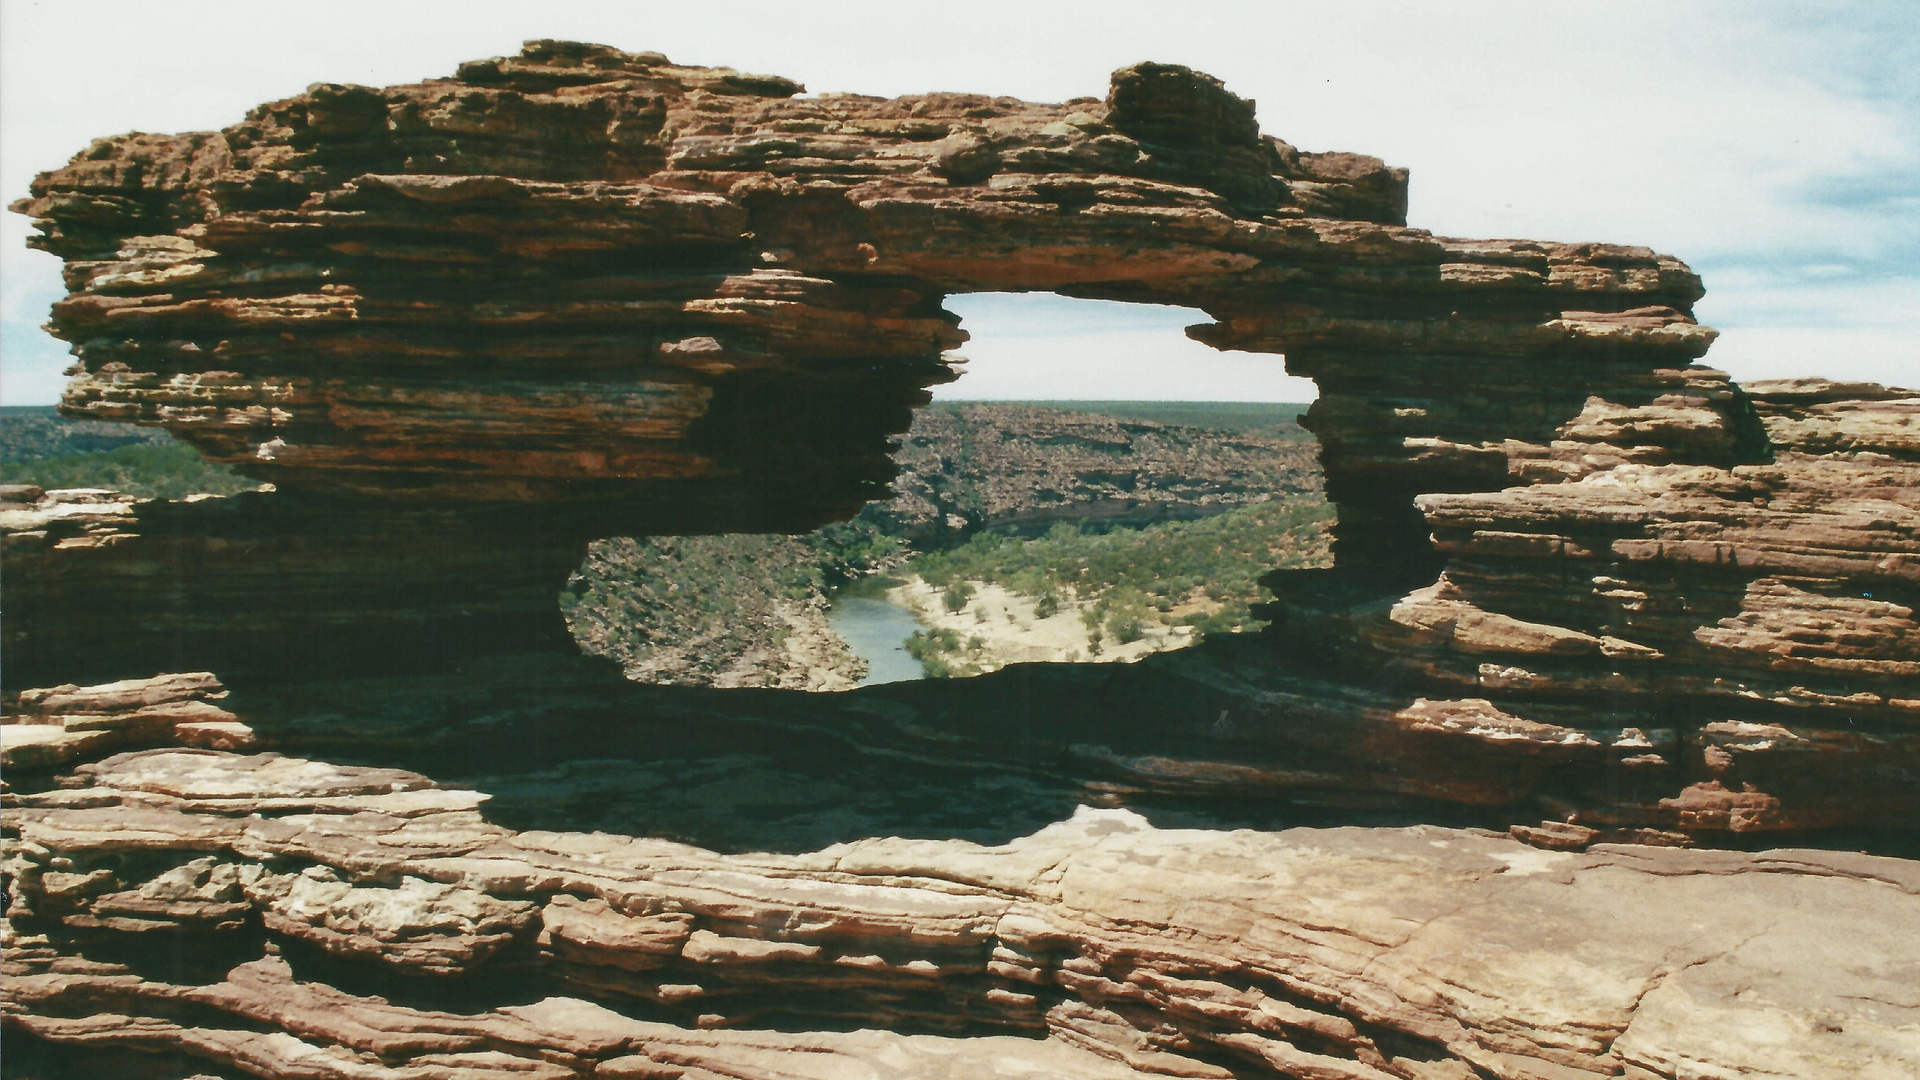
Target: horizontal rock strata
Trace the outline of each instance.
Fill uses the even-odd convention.
[[[1730,466],[1622,460],[1577,479],[1480,494],[1429,494],[1418,499],[1447,567],[1438,582],[1381,607],[1347,609],[1334,622],[1351,664],[1369,664],[1428,695],[1420,706],[1439,723],[1563,742],[1559,759],[1603,758],[1615,796],[1580,809],[1584,822],[1756,830],[1861,825],[1905,827],[1920,809],[1920,482],[1920,398],[1914,392],[1801,380],[1746,388],[1769,436],[1771,462]]]
[[[1737,467],[1622,466],[1579,482],[1428,501],[1451,565],[1443,582],[1397,601],[1314,614],[1312,649],[1338,645],[1340,662],[1315,673],[1275,665],[1270,657],[1219,652],[1119,673],[1014,673],[981,687],[875,688],[846,703],[683,701],[607,686],[601,675],[559,666],[538,676],[548,703],[567,699],[571,738],[594,743],[593,727],[647,725],[690,707],[720,725],[748,724],[939,760],[996,762],[1146,791],[1323,801],[1347,793],[1504,809],[1512,822],[1574,818],[1585,828],[1666,830],[1696,836],[1855,827],[1906,830],[1916,810],[1912,608],[1901,545],[1910,546],[1912,470],[1874,427],[1898,430],[1912,400],[1884,393],[1838,401],[1830,439],[1877,447],[1843,457],[1779,448],[1774,465]],[[327,707],[243,709],[277,744],[339,752],[358,738],[384,744],[458,744],[472,719],[503,716],[495,697],[447,708],[430,699],[452,686],[430,681],[383,690],[395,703],[377,723]],[[439,648],[491,656],[564,640],[539,581],[521,587],[511,611],[529,613],[520,634],[447,632],[487,612],[421,612],[412,623],[391,607],[386,634],[342,637],[360,648],[361,674],[419,661],[418,627],[439,627]],[[331,550],[313,543],[290,548],[285,581],[302,569],[343,622],[419,583],[404,576],[425,561],[400,548]],[[61,624],[86,628],[99,663],[164,654],[195,628],[181,608],[161,609],[137,634],[106,591],[99,602],[60,612]],[[50,502],[77,541],[112,550],[113,520],[124,504]],[[544,738],[552,707],[531,709],[516,739]],[[286,610],[260,615],[255,646],[265,650]],[[282,697],[302,704],[328,698],[326,689],[293,684]],[[330,565],[350,567],[367,591],[342,590]],[[23,746],[18,763],[61,761]],[[1289,591],[1283,617],[1299,618],[1299,591]],[[174,585],[151,573],[110,580]],[[396,555],[405,559],[388,579],[375,572]],[[1886,849],[1888,838],[1843,841]]]
[[[800,97],[794,82],[571,43],[542,42],[443,79],[380,90],[322,83],[219,132],[101,139],[19,202],[67,273],[51,322],[79,358],[65,413],[161,427],[275,490],[173,503],[11,487],[5,496],[7,1051],[50,1075],[589,1076],[1000,1073],[1454,1077],[1909,1076],[1917,1069],[1913,863],[1833,852],[1688,850],[1658,846],[1817,829],[1911,827],[1916,791],[1916,405],[1912,392],[1810,381],[1743,388],[1697,364],[1714,335],[1691,318],[1701,282],[1675,258],[1620,245],[1444,239],[1405,225],[1406,173],[1357,154],[1304,152],[1259,131],[1251,106],[1205,75],[1157,63],[1117,71],[1106,97],[1046,105],[968,94]],[[955,291],[1036,290],[1201,308],[1205,343],[1279,355],[1323,391],[1309,415],[1339,519],[1334,569],[1277,577],[1276,634],[1118,671],[1003,672],[968,687],[881,688],[803,707],[790,695],[648,694],[573,656],[554,598],[588,541],[605,535],[800,530],[853,513],[894,474],[887,451],[964,335],[941,301]],[[1475,806],[1512,829],[1160,830],[1125,809],[1090,810],[1006,844],[868,838],[797,854],[746,854],[551,826],[628,798],[623,779],[674,744],[660,732],[728,754],[813,753],[897,799],[999,807],[995,830],[1063,800],[1222,805],[1251,796],[1340,809]],[[523,829],[487,817],[487,797],[391,765],[404,753],[504,773]],[[725,770],[681,802],[752,798],[764,818],[814,797]],[[780,830],[742,814],[733,848]]]
[[[574,544],[617,533],[796,531],[854,511],[893,474],[887,446],[931,384],[951,377],[940,356],[964,337],[939,302],[948,292],[1034,289],[1199,307],[1217,321],[1193,333],[1221,347],[1278,353],[1324,388],[1315,414],[1343,561],[1409,584],[1433,570],[1415,493],[1502,488],[1514,477],[1574,473],[1558,442],[1610,447],[1607,420],[1677,394],[1689,400],[1686,423],[1636,440],[1635,459],[1730,464],[1752,448],[1750,413],[1722,375],[1686,367],[1713,337],[1689,316],[1700,282],[1680,262],[1636,247],[1442,239],[1404,225],[1406,174],[1360,154],[1303,152],[1258,130],[1251,105],[1204,74],[1152,63],[1117,72],[1106,98],[1045,105],[967,94],[795,97],[797,84],[576,43],[532,42],[520,56],[465,65],[455,78],[383,89],[327,84],[259,108],[225,131],[101,139],[15,205],[38,225],[38,244],[66,260],[69,291],[50,321],[80,360],[62,408],[70,415],[158,425],[331,518],[379,520],[380,505],[479,512],[483,551],[506,529],[486,506],[568,507],[549,532]],[[176,544],[221,531],[220,514],[171,518]],[[53,568],[76,558],[54,552],[34,579],[92,575]],[[148,529],[118,557],[152,560]],[[463,544],[458,522],[430,537],[443,547]],[[77,676],[36,665],[35,683]]]
[[[18,696],[18,712],[0,727],[0,765],[8,769],[38,769],[99,756],[124,745],[184,745],[223,749],[245,748],[254,745],[254,731],[220,704],[230,695],[211,672],[195,672],[86,687],[71,684],[25,691]]]
[[[1317,784],[1497,805],[1554,792],[1551,815],[1591,827],[1737,831],[1898,824],[1914,820],[1913,665],[1911,400],[1891,390],[1806,384],[1751,393],[1692,363],[1713,337],[1687,314],[1701,284],[1682,264],[1640,248],[1441,239],[1403,225],[1405,174],[1358,155],[1303,153],[1258,131],[1250,106],[1204,75],[1150,63],[1116,73],[1107,98],[1046,105],[967,95],[794,98],[794,84],[586,46],[534,42],[521,57],[467,65],[457,78],[380,90],[320,85],[220,133],[107,139],[37,183],[26,210],[70,272],[53,324],[81,358],[66,411],[159,425],[279,486],[275,492],[177,506],[17,491],[8,511],[8,652],[22,686],[207,668],[231,678],[442,669],[468,658],[570,651],[552,599],[589,539],[613,533],[795,529],[850,510],[892,471],[884,450],[960,335],[938,300],[950,291],[1019,288],[1195,305],[1216,319],[1193,333],[1217,346],[1279,353],[1323,389],[1306,422],[1320,435],[1327,494],[1339,506],[1335,571],[1276,580],[1281,640],[1329,662],[1266,700],[1269,716],[1244,787],[1310,774]],[[1074,756],[1157,786],[1196,767],[1135,739],[1101,739]]]
[[[0,539],[5,543],[8,689],[152,675],[157,657],[176,670],[210,669],[223,676],[433,668],[461,656],[572,649],[555,597],[585,548],[578,520],[564,513],[471,514],[444,508],[359,508],[252,493],[169,502],[94,490],[44,491],[28,485],[0,491]]]
[[[1582,854],[1542,851],[1496,835],[1436,828],[1221,833],[1156,830],[1128,811],[1089,811],[1004,846],[876,838],[796,856],[721,856],[684,845],[599,834],[504,831],[481,816],[484,794],[440,788],[420,775],[266,755],[163,749],[119,755],[78,769],[75,785],[9,799],[9,1033],[64,1047],[175,1053],[258,1076],[483,1076],[768,1075],[767,1050],[789,1044],[870,1061],[876,1075],[918,1075],[931,1059],[963,1064],[993,1056],[1077,1074],[1296,1075],[1366,1078],[1759,1075],[1894,1077],[1920,1065],[1909,972],[1920,959],[1920,883],[1909,862],[1825,852],[1720,853],[1602,846]],[[942,1041],[874,1035],[774,1036],[726,1029],[784,1022],[949,1033]],[[460,973],[470,1004],[450,1011],[414,1002],[406,973]],[[584,998],[678,1019],[679,1025],[634,1022]],[[382,998],[331,986],[385,970]],[[197,942],[194,964],[165,960],[181,941]],[[1045,1037],[1012,1044],[993,1031]]]

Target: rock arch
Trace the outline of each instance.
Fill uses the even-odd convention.
[[[1680,261],[1639,247],[1447,239],[1404,225],[1407,173],[1358,154],[1304,152],[1259,131],[1252,106],[1203,73],[1154,63],[1116,71],[1107,97],[1047,105],[973,94],[798,97],[797,83],[571,43],[532,42],[519,56],[463,65],[458,77],[384,89],[320,84],[219,133],[105,138],[32,188],[39,244],[65,259],[70,290],[51,320],[80,361],[61,408],[70,414],[156,424],[278,489],[217,504],[38,506],[13,511],[7,631],[10,671],[30,683],[136,674],[155,655],[236,674],[425,669],[477,655],[571,651],[553,596],[589,538],[626,533],[798,530],[851,513],[891,477],[887,440],[950,372],[940,357],[966,336],[941,301],[953,292],[1020,289],[1199,308],[1214,319],[1189,333],[1214,346],[1277,354],[1323,391],[1309,415],[1338,517],[1334,570],[1278,576],[1273,640],[1387,696],[1345,716],[1378,715],[1389,751],[1350,733],[1335,740],[1362,771],[1381,752],[1433,780],[1359,780],[1471,799],[1515,797],[1567,762],[1575,801],[1638,806],[1618,821],[1837,824],[1904,814],[1915,795],[1885,763],[1919,761],[1905,681],[1919,673],[1910,397],[1877,388],[1791,385],[1752,395],[1697,360],[1714,337],[1689,314],[1702,284]],[[1780,810],[1804,751],[1866,786],[1802,796],[1825,810]],[[1489,785],[1452,785],[1432,738],[1491,756]],[[1327,744],[1283,721],[1264,752],[1311,764]]]
[[[1757,438],[1738,393],[1722,376],[1688,367],[1713,335],[1688,307],[1702,292],[1685,265],[1644,248],[1450,240],[1405,227],[1406,172],[1351,153],[1306,153],[1259,131],[1251,102],[1184,68],[1144,63],[1116,73],[1107,97],[1056,105],[961,94],[795,97],[798,85],[650,56],[548,41],[454,77],[387,89],[332,85],[259,108],[223,132],[100,140],[66,168],[42,176],[18,210],[35,216],[39,244],[69,261],[70,296],[55,306],[53,331],[74,343],[79,371],[62,405],[69,414],[159,425],[279,489],[275,503],[416,533],[427,508],[492,537],[528,530],[560,548],[618,532],[796,530],[849,514],[891,476],[885,440],[948,374],[939,362],[964,337],[940,299],[952,291],[1046,289],[1205,309],[1216,320],[1191,332],[1218,347],[1282,354],[1323,388],[1311,418],[1339,509],[1337,558],[1341,568],[1408,586],[1432,580],[1438,565],[1413,498],[1422,492],[1484,490],[1592,471],[1596,459],[1730,465]],[[1658,399],[1685,401],[1684,418],[1633,426],[1631,411]]]
[[[574,43],[538,42],[445,79],[385,89],[320,84],[218,133],[107,138],[37,182],[24,204],[70,284],[52,322],[80,358],[66,412],[161,426],[277,490],[179,505],[15,487],[3,491],[9,772],[165,741],[458,759],[483,731],[513,755],[567,741],[636,756],[689,727],[741,742],[776,729],[894,773],[916,763],[1069,782],[1075,800],[1244,795],[1336,807],[1468,805],[1512,830],[1158,831],[1129,811],[1089,809],[1011,845],[871,838],[809,854],[732,856],[602,832],[510,830],[480,813],[485,796],[403,770],[166,747],[90,761],[61,786],[7,790],[9,1047],[52,1064],[190,1070],[183,1055],[253,1075],[780,1076],[801,1049],[814,1067],[1113,1075],[1526,1076],[1911,1066],[1911,1011],[1892,1004],[1914,966],[1910,864],[1841,852],[1679,852],[1758,831],[1911,827],[1920,765],[1920,396],[1813,380],[1743,388],[1696,364],[1713,336],[1690,317],[1701,283],[1681,262],[1636,247],[1442,239],[1404,225],[1406,174],[1358,154],[1306,153],[1259,133],[1251,105],[1201,73],[1149,63],[1118,71],[1107,97],[1046,106],[978,95],[799,98],[796,83]],[[1340,516],[1335,570],[1280,580],[1272,635],[1095,674],[1068,666],[799,702],[765,691],[750,718],[712,694],[648,695],[585,663],[503,664],[571,654],[553,598],[591,536],[800,528],[850,512],[887,481],[886,450],[962,335],[941,298],[986,288],[1198,306],[1208,344],[1278,354],[1323,390],[1310,416]],[[368,969],[467,981],[432,1007],[351,993]],[[789,1021],[951,1033],[712,1031],[629,1019],[582,994],[707,1028]],[[1620,911],[1668,913],[1618,933]]]

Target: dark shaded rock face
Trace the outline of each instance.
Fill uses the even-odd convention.
[[[824,1071],[1401,1077],[1911,1075],[1920,1058],[1905,984],[1920,926],[1910,862],[1837,855],[1651,850],[1791,835],[1901,850],[1920,806],[1920,401],[1912,392],[1808,380],[1743,388],[1695,362],[1714,336],[1690,317],[1701,283],[1679,261],[1631,246],[1443,239],[1404,225],[1406,174],[1362,155],[1302,152],[1258,131],[1252,107],[1203,74],[1151,63],[1117,72],[1108,97],[1048,106],[977,95],[799,98],[791,81],[544,41],[438,81],[385,89],[319,85],[221,132],[101,140],[18,203],[68,272],[52,323],[80,358],[64,412],[159,426],[277,490],[180,504],[13,487],[0,494],[6,542],[8,1050],[51,1075],[555,1076],[773,1076],[800,1049]],[[1115,670],[1016,668],[973,680],[827,695],[639,688],[572,652],[555,596],[589,539],[608,535],[800,530],[853,513],[893,475],[887,452],[962,337],[945,294],[1013,288],[1198,307],[1215,320],[1190,332],[1217,347],[1279,354],[1323,391],[1308,417],[1339,519],[1333,568],[1278,576],[1271,632]],[[1425,822],[1512,827],[1228,834],[1221,826]],[[1116,808],[1012,839],[1082,802],[1135,805],[1198,832],[1163,832]],[[827,1035],[704,1034],[684,1026],[830,1028]],[[442,786],[402,766],[483,781],[503,798]],[[665,832],[703,847],[577,830]],[[1620,934],[1620,911],[1661,913]]]

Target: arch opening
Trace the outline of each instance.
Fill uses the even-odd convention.
[[[972,293],[946,299],[968,344],[945,357],[958,376],[938,386],[891,445],[894,475],[886,491],[845,520],[805,533],[607,539],[596,542],[561,596],[569,625],[584,651],[614,659],[637,682],[835,690],[913,678],[969,676],[1023,663],[1129,661],[1265,626],[1253,609],[1272,597],[1259,582],[1272,572],[1325,566],[1330,518],[1313,439],[1297,422],[1314,390],[1312,382],[1286,374],[1279,355],[1216,351],[1185,333],[1210,319],[1198,309],[1031,293]]]

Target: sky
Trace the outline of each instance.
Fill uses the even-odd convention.
[[[0,197],[23,197],[31,179],[108,133],[215,129],[238,121],[248,107],[327,81],[386,85],[451,74],[461,60],[514,53],[525,38],[572,38],[800,79],[811,90],[892,95],[937,90],[980,91],[1048,102],[1104,94],[1110,71],[1146,58],[1191,65],[1257,102],[1262,129],[1304,149],[1364,151],[1411,170],[1410,224],[1449,236],[1641,243],[1686,259],[1709,285],[1696,314],[1724,334],[1705,360],[1743,380],[1809,374],[1920,387],[1920,3],[1355,2],[1159,3],[971,0],[967,5],[731,0],[724,6],[643,0],[327,0],[137,0],[0,0]],[[965,374],[942,397],[1309,400],[1312,383],[1285,376],[1277,358],[1213,352],[1181,335],[1200,313],[1033,296],[954,296],[948,304],[971,334]],[[55,401],[66,347],[37,329],[61,289],[54,258],[24,249],[27,219],[0,213],[0,404]]]

